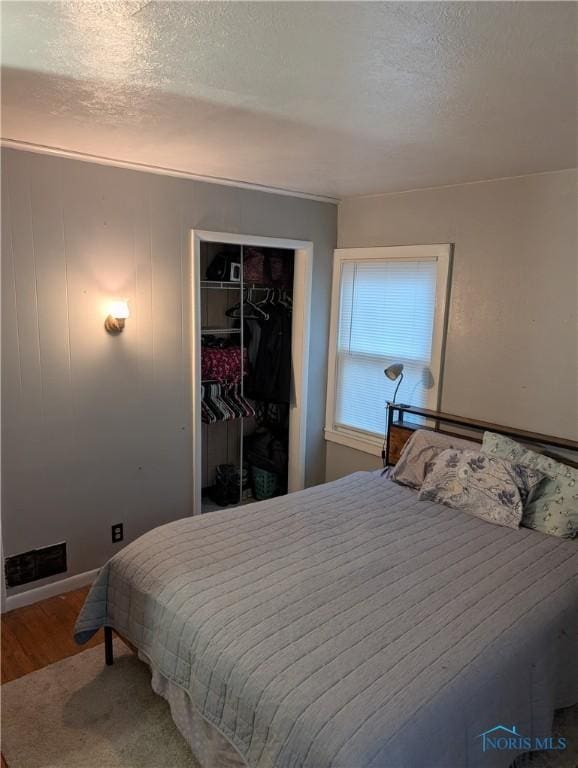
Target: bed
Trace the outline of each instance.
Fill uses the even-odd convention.
[[[224,765],[269,768],[508,766],[515,754],[482,750],[480,735],[500,723],[515,724],[520,734],[549,736],[554,709],[578,703],[578,548],[575,542],[521,529],[505,529],[435,503],[419,501],[414,490],[397,485],[378,473],[361,472],[331,483],[246,507],[180,520],[157,528],[127,546],[103,567],[79,616],[74,635],[82,644],[101,626],[111,627],[136,647],[152,668],[154,688],[169,700],[176,723],[191,744],[203,736]]]

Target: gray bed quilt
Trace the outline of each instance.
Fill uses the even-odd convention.
[[[159,673],[186,690],[196,708],[230,740],[251,768],[470,768],[474,766],[509,766],[517,751],[484,748],[481,734],[501,724],[528,738],[549,736],[554,708],[578,703],[578,543],[522,529],[510,530],[430,502],[419,502],[415,491],[397,485],[375,473],[356,473],[346,478],[270,501],[182,520],[155,529],[127,546],[103,567],[78,618],[74,636],[82,644],[104,623],[112,626],[145,653]]]

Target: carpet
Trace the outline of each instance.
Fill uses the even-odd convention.
[[[556,738],[565,737],[567,741],[567,749],[563,751],[537,751],[526,753],[518,757],[510,768],[578,768],[578,705],[564,709],[558,710],[555,715],[551,735]]]
[[[167,703],[151,690],[149,669],[118,640],[115,644],[115,662],[113,667],[104,667],[103,646],[88,650],[7,684],[0,689],[2,717],[2,751],[10,768],[161,768],[200,768],[189,748],[173,723]]]
[[[1,749],[10,768],[201,768],[172,721],[168,704],[151,690],[149,669],[132,654],[121,641],[115,640],[115,666],[104,667],[102,646],[81,653],[2,686],[0,690],[2,719]],[[540,752],[520,756],[510,768],[574,768],[578,763],[578,707],[558,711],[552,734],[570,736],[569,748],[566,753]]]

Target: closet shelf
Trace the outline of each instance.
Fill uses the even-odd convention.
[[[271,290],[275,288],[292,293],[293,288],[261,283],[252,283],[237,281],[230,282],[226,281],[218,281],[200,280],[200,288],[231,290],[239,290],[242,288],[252,290]]]
[[[234,334],[242,332],[240,329],[230,328],[217,328],[207,327],[205,328],[201,328],[201,335],[210,335],[227,334],[231,333]]]
[[[202,379],[200,383],[204,385],[211,384],[220,384],[228,386],[235,385],[241,385],[240,379],[239,381],[233,380],[207,379]]]
[[[201,288],[220,289],[225,289],[230,290],[234,289],[239,290],[241,286],[241,281],[217,281],[201,280],[200,283]]]

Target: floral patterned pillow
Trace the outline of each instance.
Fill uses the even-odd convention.
[[[553,459],[530,450],[510,438],[495,433],[485,432],[483,440],[482,452],[488,455],[502,458],[520,465],[536,469],[544,473],[547,477],[525,507],[522,519],[522,525],[550,535],[571,538],[578,536],[578,470]]]
[[[512,528],[519,528],[525,501],[544,477],[543,473],[537,470],[511,463],[502,459],[471,450],[456,450],[448,449],[439,455],[431,471],[425,478],[419,495],[419,499],[435,501],[456,509],[460,509],[490,522]]]
[[[390,479],[397,483],[418,489],[422,486],[425,477],[431,470],[438,456],[445,450],[450,448],[459,449],[467,449],[479,451],[479,445],[472,441],[425,429],[420,429],[414,432],[404,447],[397,463],[389,475]]]

